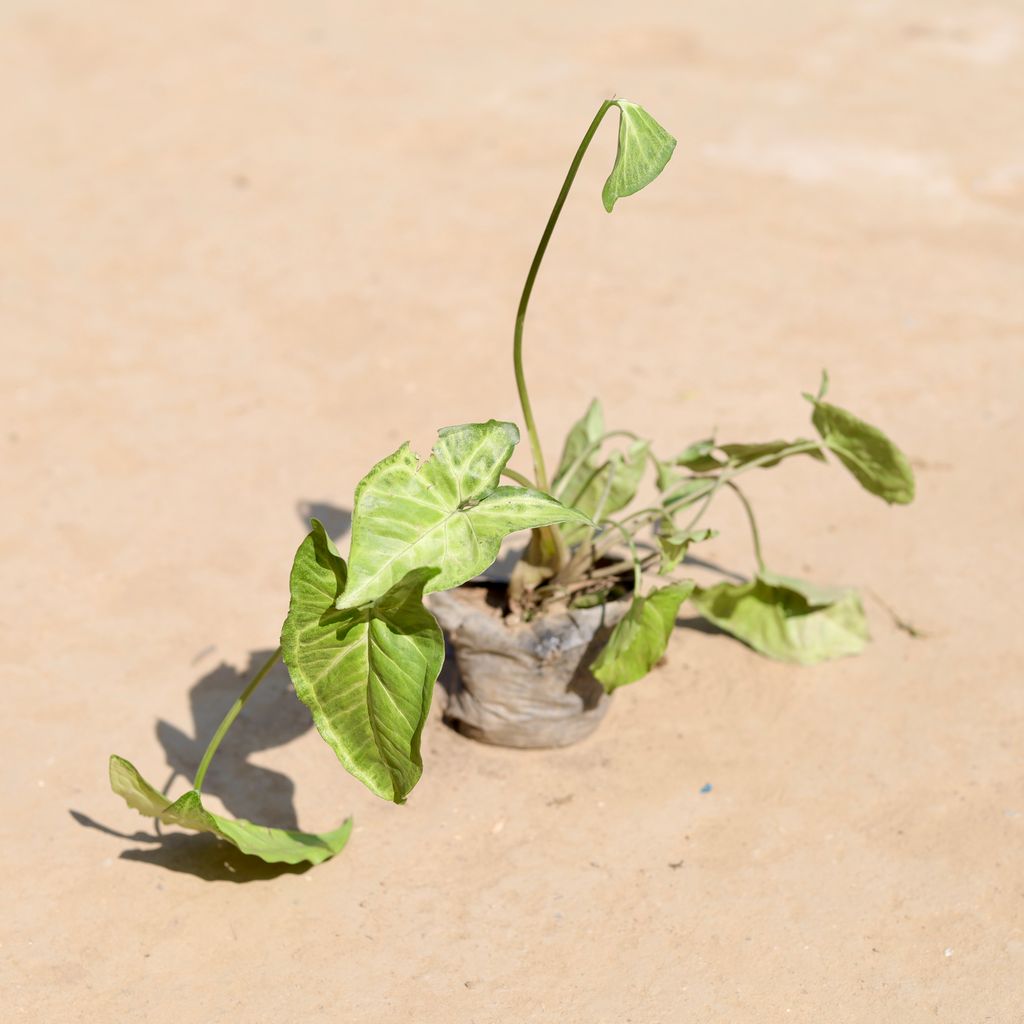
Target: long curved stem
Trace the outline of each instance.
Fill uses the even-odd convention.
[[[763,559],[759,531],[751,504],[740,488],[730,480],[725,484],[735,493],[743,506],[747,516],[751,532],[754,551],[760,573],[765,571],[765,564]]]
[[[281,656],[282,650],[278,647],[259,670],[228,711],[209,743],[198,767],[193,786],[197,793],[201,791],[208,767],[223,738],[252,694]]]
[[[614,101],[606,100],[602,104],[587,131],[575,155],[548,220],[529,269],[520,300],[515,321],[513,359],[516,382],[526,428],[529,436],[537,483],[540,490],[549,491],[549,481],[523,370],[522,351],[523,329],[528,306],[539,268],[558,219],[585,153],[601,121]]]

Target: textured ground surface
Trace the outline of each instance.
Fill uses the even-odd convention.
[[[4,1017],[13,1021],[628,1022],[998,1022],[1024,1020],[1024,723],[1020,447],[1024,321],[1024,10],[1018,2],[750,2],[406,5],[182,3],[158,7],[7,1],[0,12],[2,457],[0,636],[4,653],[4,911],[0,923]],[[193,769],[203,742],[260,652],[273,647],[286,605],[287,570],[310,504],[339,528],[361,473],[407,437],[423,451],[441,424],[518,415],[508,362],[512,315],[525,267],[570,155],[599,101],[613,91],[646,104],[681,140],[664,179],[606,217],[597,198],[614,149],[614,131],[602,133],[557,233],[528,324],[528,368],[549,450],[595,392],[615,425],[629,425],[672,449],[717,425],[723,438],[760,439],[807,431],[804,390],[829,366],[835,400],[882,424],[914,457],[920,501],[895,511],[867,497],[840,471],[794,463],[754,482],[769,561],[777,570],[869,585],[928,636],[911,640],[872,602],[873,645],[864,657],[806,671],[766,662],[720,635],[678,630],[665,668],[621,694],[595,738],[569,751],[530,754],[477,747],[431,720],[425,738],[426,776],[405,809],[379,803],[339,768],[275,676],[230,739],[208,785],[235,814],[322,829],[354,814],[354,839],[339,859],[305,874],[262,872],[206,840],[170,834],[161,842],[106,790],[106,756],[119,751],[160,784],[174,766]],[[708,557],[745,572],[751,563],[739,513],[723,504]]]

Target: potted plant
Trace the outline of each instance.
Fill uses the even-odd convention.
[[[533,463],[532,478],[507,466],[520,435],[514,423],[492,421],[443,428],[430,457],[422,463],[406,444],[376,464],[356,488],[347,560],[316,519],[295,557],[290,580],[291,601],[278,649],[242,692],[209,742],[191,789],[172,803],[121,757],[110,758],[110,784],[131,806],[164,822],[214,834],[267,861],[319,863],[344,846],[352,823],[322,835],[270,828],[213,814],[201,804],[206,769],[224,735],[272,665],[283,656],[298,696],[344,767],[380,797],[402,804],[422,774],[420,739],[445,653],[444,624],[460,670],[445,715],[460,730],[485,741],[521,746],[554,746],[576,741],[595,727],[615,689],[644,677],[663,656],[680,607],[688,598],[703,617],[768,656],[804,664],[859,652],[868,635],[858,594],[781,575],[764,565],[754,514],[738,479],[792,457],[836,458],[865,489],[891,503],[910,503],[915,485],[907,459],[879,430],[826,400],[827,374],[815,395],[806,394],[817,438],[736,443],[701,438],[668,457],[656,456],[649,442],[626,430],[607,430],[596,400],[568,433],[555,473],[549,475],[529,397],[523,363],[523,328],[534,282],[578,168],[604,116],[614,108],[619,114],[618,152],[602,196],[606,209],[655,180],[671,157],[676,142],[644,109],[624,99],[604,101],[579,145],[532,260],[515,319],[513,367]],[[738,497],[749,519],[758,573],[749,581],[702,588],[679,575],[688,548],[715,535],[703,522],[707,509],[723,490]],[[495,561],[505,537],[526,529],[530,537],[507,583],[470,584]],[[653,472],[658,500],[635,509],[632,505],[647,471]]]

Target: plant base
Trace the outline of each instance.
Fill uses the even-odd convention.
[[[506,585],[486,582],[430,595],[429,605],[442,627],[454,655],[454,668],[442,680],[449,695],[444,720],[462,734],[485,743],[518,748],[551,748],[572,745],[592,733],[607,711],[610,699],[588,668],[629,605],[628,598],[597,607],[541,615],[527,623],[514,623],[503,615]]]

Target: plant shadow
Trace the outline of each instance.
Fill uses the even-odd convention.
[[[71,817],[80,825],[123,840],[151,844],[147,847],[123,850],[119,855],[120,859],[151,864],[169,870],[192,875],[206,881],[225,881],[237,883],[271,880],[285,874],[301,874],[310,869],[312,864],[291,865],[266,863],[257,857],[244,854],[236,848],[212,835],[179,833],[162,834],[139,831],[130,834],[121,832],[104,825],[77,810],[69,810]]]
[[[218,797],[230,815],[294,830],[298,826],[293,800],[295,784],[283,773],[250,762],[253,754],[285,745],[305,733],[313,724],[308,712],[296,698],[286,669],[280,662],[266,676],[223,741],[209,769],[203,790]],[[192,722],[191,734],[162,719],[157,721],[156,732],[171,773],[162,790],[167,793],[176,778],[192,779],[209,739],[247,682],[273,654],[271,649],[252,651],[242,672],[224,662],[202,677],[189,691]]]
[[[298,829],[294,799],[295,783],[284,773],[252,763],[252,755],[288,744],[312,728],[310,713],[295,696],[286,668],[279,661],[267,674],[220,745],[206,776],[203,792],[216,796],[231,816],[288,829]],[[78,811],[68,811],[78,824],[124,840],[150,845],[122,851],[119,857],[194,875],[208,881],[246,882],[305,872],[311,865],[268,864],[209,834],[146,832],[124,833],[111,828]],[[251,651],[242,670],[223,662],[203,675],[188,691],[192,724],[188,731],[160,718],[155,728],[170,772],[161,789],[165,796],[179,777],[191,781],[212,734],[247,684],[274,653],[270,648]],[[332,538],[341,539],[351,527],[351,510],[323,502],[299,501],[295,510],[306,525],[312,516],[320,520]]]

